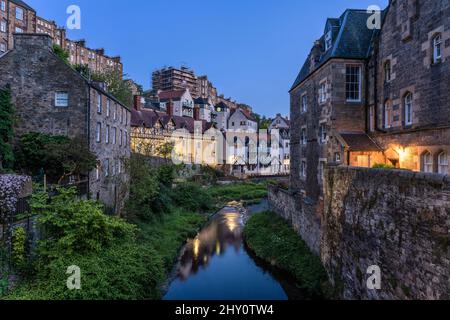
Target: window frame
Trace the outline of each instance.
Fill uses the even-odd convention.
[[[0,22],[0,32],[5,33],[7,32],[7,22],[3,20],[1,21]]]
[[[346,102],[353,103],[358,103],[362,102],[362,75],[363,77],[362,70],[362,65],[358,64],[346,64],[345,81],[345,86]],[[358,79],[358,84],[357,82],[358,88],[358,99],[353,98],[349,98],[350,94],[350,87],[351,85],[355,86],[357,84],[354,82],[348,81],[350,77],[356,75],[354,74],[349,74],[349,69],[352,70],[351,68],[358,69],[358,72],[359,71],[357,75]],[[356,92],[351,92],[354,93]]]
[[[327,101],[327,83],[328,82],[324,81],[323,82],[319,84],[319,103],[322,104],[326,103]]]
[[[307,129],[303,127],[302,129],[301,127],[301,145],[306,146],[307,144]]]
[[[69,107],[69,93],[66,91],[56,91],[55,93],[55,97],[54,106],[58,108],[65,108]],[[66,95],[67,98],[62,98],[58,95],[64,95],[62,94]],[[61,101],[65,101],[65,103],[61,103]]]
[[[22,8],[18,6],[15,9],[15,19],[17,20],[24,21],[24,16],[25,10]],[[20,13],[22,14],[19,14]]]
[[[389,83],[392,79],[392,70],[391,61],[389,60],[387,60],[384,65],[384,79],[385,83]]]
[[[328,131],[326,125],[328,124],[325,122],[321,122],[319,125],[319,140],[321,144],[325,144],[327,141],[328,135]]]
[[[434,36],[432,40],[432,62],[433,64],[437,64],[442,62],[442,35],[439,33]]]
[[[384,113],[384,122],[383,124],[385,129],[389,129],[392,128],[392,113],[391,102],[388,100],[387,99],[383,105]]]
[[[438,158],[438,173],[448,175],[449,173],[449,164],[448,153],[444,151],[443,151],[439,153]],[[441,161],[443,160],[443,156],[445,156],[445,162]],[[446,168],[445,170],[442,168]]]
[[[308,97],[306,93],[304,93],[301,97],[301,107],[302,113],[304,113],[308,112]]]
[[[404,122],[405,126],[412,126],[413,124],[413,105],[414,97],[412,92],[407,92],[404,96],[403,100],[404,108]]]
[[[427,151],[422,154],[423,165],[423,172],[426,173],[432,173],[434,172],[433,167],[434,169],[434,163],[432,154],[428,151]]]
[[[97,122],[96,127],[96,143],[101,143],[101,136],[102,126],[101,122]]]
[[[97,92],[96,103],[97,108],[97,112],[98,114],[102,114],[102,96],[101,94]]]
[[[6,12],[6,2],[5,0],[1,0],[0,5],[0,10],[4,12]]]

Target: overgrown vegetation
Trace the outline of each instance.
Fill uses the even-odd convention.
[[[81,175],[94,169],[97,163],[97,158],[89,149],[87,144],[80,138],[71,139],[64,136],[53,136],[40,133],[29,133],[22,136],[15,152],[16,156],[16,170],[34,176],[38,175],[43,170],[47,175],[49,182],[59,184],[71,176],[76,176],[79,180]]]
[[[14,155],[13,151],[12,142],[14,135],[15,110],[13,104],[12,105],[11,91],[9,87],[4,88],[0,88],[0,174],[5,170],[10,170],[13,168],[14,160]]]
[[[244,230],[244,235],[246,242],[250,249],[254,251],[257,256],[267,261],[278,268],[288,271],[297,281],[299,288],[307,292],[313,298],[330,298],[332,295],[326,272],[319,258],[310,251],[306,244],[284,220],[272,212],[265,212],[252,216],[249,220]]]
[[[373,168],[376,169],[395,169],[395,167],[391,165],[387,164],[377,164],[373,165]]]
[[[267,185],[264,183],[232,183],[234,184],[220,185],[215,185],[209,188],[208,191],[209,196],[215,201],[218,206],[221,206],[231,201],[243,201],[247,203],[251,203],[258,202],[267,196]]]
[[[125,105],[132,108],[133,102],[133,95],[129,81],[123,80],[124,75],[118,70],[111,69],[101,73],[91,73],[91,78],[93,81],[97,81],[106,83],[108,92]]]
[[[53,48],[53,53],[57,56],[67,64],[69,64],[69,53],[60,46],[56,44],[53,44],[52,50]]]

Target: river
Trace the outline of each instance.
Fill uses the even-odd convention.
[[[246,247],[243,240],[242,233],[245,221],[245,216],[237,207],[225,207],[215,215],[211,222],[199,233],[195,239],[189,241],[184,248],[174,274],[175,276],[168,288],[163,300],[276,300],[301,299],[302,295],[288,275],[282,272],[275,270],[254,256]]]

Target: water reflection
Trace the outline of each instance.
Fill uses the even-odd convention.
[[[194,240],[188,242],[186,246],[185,251],[181,259],[181,263],[179,271],[179,275],[180,279],[184,280],[188,279],[191,275],[195,274],[201,269],[207,267],[214,256],[221,256],[231,247],[238,253],[242,248],[242,234],[243,222],[241,214],[233,208],[225,208],[219,212],[213,221],[205,228],[201,232]]]

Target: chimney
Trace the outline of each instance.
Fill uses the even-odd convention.
[[[199,107],[195,107],[193,112],[194,116],[194,120],[196,121],[200,121],[201,120],[200,117],[200,109]]]
[[[135,95],[134,98],[134,107],[137,111],[141,111],[143,107],[143,103],[145,102],[145,98],[142,97],[138,95]]]
[[[167,114],[172,117],[173,115],[173,104],[172,100],[169,100],[167,104]]]
[[[17,33],[13,33],[14,43],[14,50],[23,50],[29,52],[35,52],[40,51],[44,49],[52,51],[52,43],[53,45],[52,39],[49,35],[43,34],[33,34]]]

